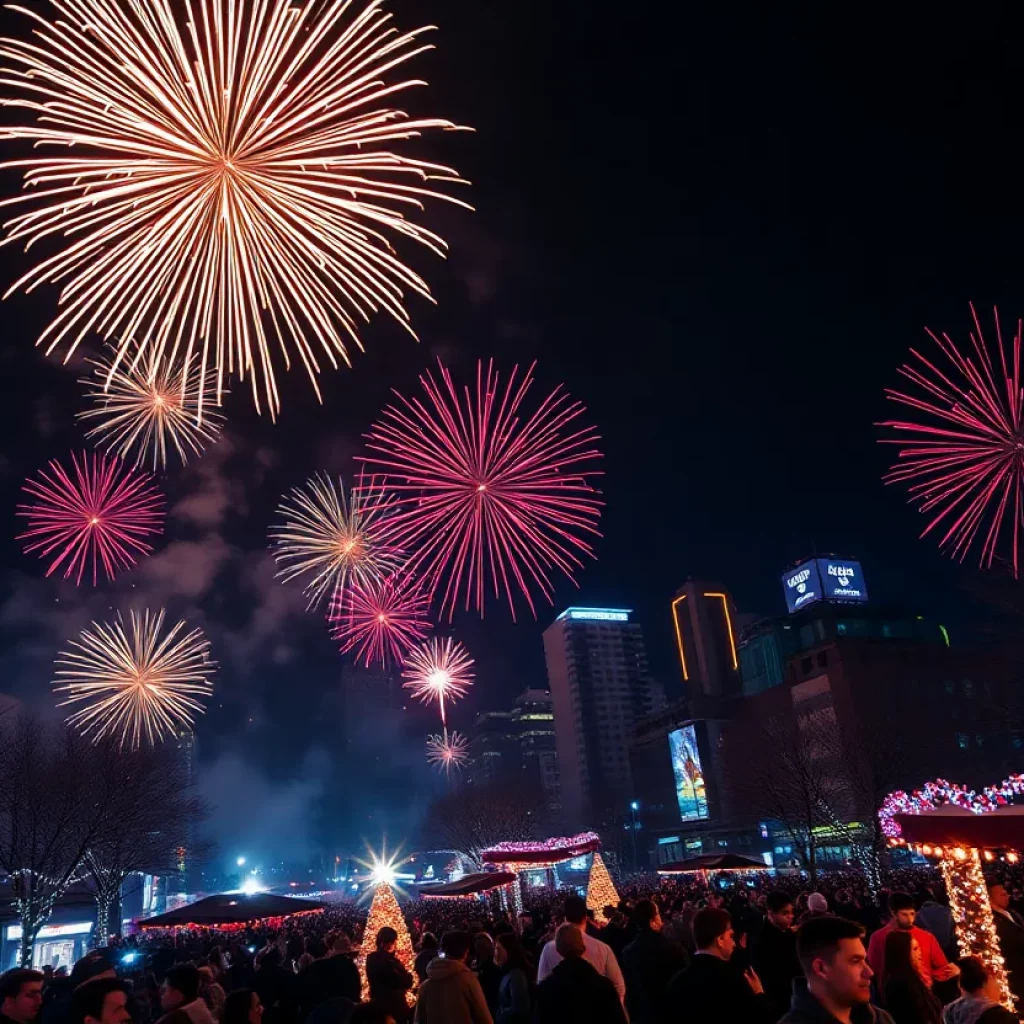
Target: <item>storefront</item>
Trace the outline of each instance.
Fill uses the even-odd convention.
[[[48,924],[41,929],[33,947],[32,966],[39,969],[47,965],[57,968],[64,967],[70,972],[75,962],[85,955],[90,935],[93,929],[93,921],[89,919]],[[0,966],[4,970],[17,966],[23,929],[20,922],[5,925],[2,932],[2,950],[0,954]]]

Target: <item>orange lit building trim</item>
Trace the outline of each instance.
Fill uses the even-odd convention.
[[[677,607],[680,602],[686,599],[686,595],[684,594],[672,600],[672,611],[678,647],[684,681],[689,679],[682,638],[680,625],[677,611]]]
[[[703,596],[707,598],[720,598],[723,602],[723,606],[728,632],[730,642],[733,666],[734,670],[738,668],[738,662],[737,651],[730,613],[729,613],[727,596],[723,593],[705,593]]]

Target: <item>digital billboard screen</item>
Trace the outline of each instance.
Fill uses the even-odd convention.
[[[695,726],[691,724],[670,733],[668,737],[674,776],[677,800],[682,822],[693,821],[709,818],[709,814],[704,775],[699,752]]]
[[[788,571],[782,578],[788,611],[792,613],[811,603],[823,599],[823,587],[819,572],[819,564],[817,560],[809,560]]]
[[[827,558],[817,559],[819,575],[825,598],[829,600],[863,602],[869,600],[863,573],[860,563],[856,561]]]

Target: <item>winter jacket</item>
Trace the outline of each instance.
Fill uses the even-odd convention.
[[[675,975],[689,966],[690,958],[683,948],[659,932],[648,928],[641,928],[636,937],[622,952],[622,966],[626,981],[626,1003],[632,1024],[662,1024],[673,1016],[667,1012],[666,1001],[669,984]]]
[[[191,1002],[182,1005],[162,1016],[156,1024],[215,1024],[214,1019],[204,1001],[199,998]]]
[[[394,954],[381,950],[377,950],[368,954],[365,964],[366,975],[369,987],[370,999],[401,1024],[409,1019],[409,1008],[405,994],[413,987],[413,977],[403,966]]]
[[[983,996],[965,995],[945,1007],[943,1014],[943,1024],[1016,1024],[1017,1017],[1004,1007]]]
[[[462,960],[436,958],[428,966],[426,980],[420,988],[415,1015],[415,1024],[493,1024],[493,1020],[477,977]]]
[[[822,1006],[809,990],[805,978],[797,978],[793,984],[793,992],[790,1011],[779,1020],[777,1024],[838,1024],[836,1018],[826,1010]],[[854,1009],[851,1018],[852,1024],[894,1024],[893,1019],[888,1012],[870,1004],[865,1004]]]
[[[691,966],[673,979],[669,987],[667,1004],[671,1012],[687,1024],[723,1024],[734,1021],[746,1024],[772,1024],[777,1019],[771,1011],[767,998],[762,994],[756,995],[737,967],[712,955],[696,953]]]
[[[562,959],[553,969],[548,977],[538,985],[533,1020],[534,1024],[626,1024],[627,1018],[613,983],[601,974],[585,959]]]
[[[358,970],[353,962],[346,956],[339,954],[314,960],[298,977],[299,994],[303,1016],[307,1015],[316,1007],[329,999],[346,998],[355,1003],[359,1003],[361,984]]]
[[[916,916],[915,922],[917,926],[924,929],[935,936],[943,952],[949,960],[956,960],[959,954],[952,914],[949,908],[932,900],[926,900],[922,905]]]
[[[498,1008],[495,1024],[529,1024],[531,1008],[530,987],[529,981],[524,971],[520,968],[506,968],[499,987]]]
[[[593,966],[599,974],[611,981],[617,992],[621,1002],[625,1000],[625,982],[615,954],[610,946],[584,932],[585,953],[583,958]],[[542,983],[552,972],[554,968],[562,959],[555,947],[555,940],[550,940],[545,944],[539,960],[537,980]]]
[[[753,944],[751,963],[762,983],[765,993],[774,1013],[780,1017],[789,1009],[792,993],[792,981],[803,974],[796,953],[796,932],[791,930],[782,930],[766,919]]]

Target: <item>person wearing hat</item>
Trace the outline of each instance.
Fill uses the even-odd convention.
[[[73,996],[76,989],[89,981],[116,978],[116,970],[111,961],[97,951],[87,955],[76,962],[69,977],[65,979],[55,979],[49,989],[53,990],[61,987],[51,1000],[49,995],[41,1017],[42,1024],[73,1024]]]
[[[193,964],[178,964],[171,967],[166,973],[160,992],[160,1000],[164,1015],[159,1019],[159,1024],[215,1024],[207,1004],[199,997],[201,980],[200,971]]]

